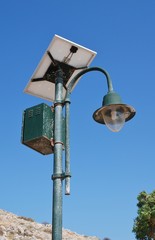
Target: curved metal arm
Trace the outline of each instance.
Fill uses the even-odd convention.
[[[107,81],[108,89],[109,92],[113,91],[112,81],[111,80],[109,75],[104,69],[97,67],[90,67],[92,68],[88,68],[81,71],[72,79],[67,88],[65,99],[66,114],[65,118],[66,128],[65,126],[66,132],[65,136],[66,140],[65,157],[65,170],[66,174],[70,173],[70,141],[69,134],[70,136],[69,129],[69,124],[70,106],[70,94],[73,87],[76,83],[79,78],[83,75],[89,72],[94,71],[99,71],[103,73],[106,77]],[[65,193],[66,195],[70,195],[70,176],[67,176],[65,180]]]
[[[83,75],[89,72],[94,71],[98,71],[102,72],[105,76],[107,80],[108,89],[109,93],[111,91],[113,91],[113,87],[111,79],[107,71],[99,67],[90,67],[92,68],[88,68],[81,71],[72,79],[67,88],[66,96],[65,99],[67,100],[69,96],[69,94],[70,94],[73,87],[76,83],[79,78]]]

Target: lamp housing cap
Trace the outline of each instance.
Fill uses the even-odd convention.
[[[121,99],[120,95],[119,95],[113,91],[109,91],[103,98],[102,107],[96,110],[93,115],[93,119],[97,122],[103,124],[105,124],[104,117],[107,111],[111,110],[112,109],[118,110],[122,112],[124,112],[125,122],[129,121],[131,119],[135,116],[136,112],[134,108],[133,107],[126,104],[123,104]]]
[[[122,100],[120,96],[120,95],[113,91],[111,91],[107,93],[103,98],[102,106],[105,106],[113,104],[122,104]]]

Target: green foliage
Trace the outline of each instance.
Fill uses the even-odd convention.
[[[150,194],[148,194],[144,191],[140,193],[137,198],[138,202],[137,204],[138,210],[138,215],[134,221],[133,232],[135,233],[136,237],[136,239],[141,240],[155,240],[155,191],[154,191]]]

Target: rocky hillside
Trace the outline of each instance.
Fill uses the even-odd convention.
[[[41,224],[34,222],[31,218],[21,217],[3,210],[0,210],[0,240],[51,240],[51,225],[49,224]],[[74,233],[68,230],[63,230],[63,240],[98,240],[98,238],[94,237],[82,236],[76,233]]]

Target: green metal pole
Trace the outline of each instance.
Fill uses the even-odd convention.
[[[56,70],[55,89],[55,100],[54,107],[55,111],[54,130],[54,162],[52,179],[53,181],[53,199],[52,222],[52,240],[62,240],[62,182],[65,177],[66,181],[66,190],[65,192],[68,196],[70,193],[70,163],[69,130],[69,108],[70,102],[69,98],[71,90],[74,85],[78,79],[80,77],[84,74],[91,71],[99,71],[103,73],[107,78],[108,90],[112,92],[113,88],[112,83],[108,73],[103,69],[96,67],[91,68],[83,70],[73,78],[69,85],[67,89],[65,101],[66,111],[66,164],[65,175],[63,172],[62,166],[63,138],[62,134],[63,134],[62,128],[63,122],[63,115],[62,110],[64,102],[63,99],[63,73],[61,69]]]
[[[66,109],[65,120],[66,125],[65,126],[65,164],[65,193],[66,195],[70,195],[70,179],[71,175],[70,170],[70,135],[69,130],[70,122],[69,124],[70,114],[70,96],[72,89],[76,83],[79,78],[83,75],[89,72],[94,71],[98,71],[104,74],[107,80],[108,92],[113,92],[113,87],[111,79],[107,71],[99,67],[90,67],[92,68],[87,68],[78,73],[71,81],[69,84],[67,88],[65,99],[65,105]]]
[[[66,195],[70,195],[70,180],[71,176],[70,169],[70,130],[69,132],[70,128],[70,100],[67,100],[66,98],[65,105],[65,110],[66,108],[65,115],[65,193]]]
[[[62,181],[63,177],[62,162],[63,140],[62,142],[62,121],[63,117],[62,113],[63,103],[62,104],[63,98],[63,77],[61,69],[60,69],[56,72],[55,87],[55,101],[54,105],[55,111],[55,116],[54,137],[54,159],[53,174],[52,178],[53,182],[53,201],[52,222],[52,240],[62,240]]]

